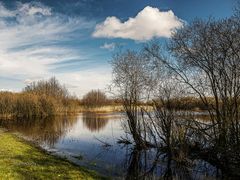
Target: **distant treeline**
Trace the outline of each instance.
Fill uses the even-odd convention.
[[[80,105],[85,107],[86,108],[96,108],[106,106],[119,106],[123,105],[123,100],[116,98],[108,98],[104,92],[100,90],[91,90],[91,91],[84,95],[82,99],[80,101]],[[178,110],[197,111],[202,111],[207,110],[207,106],[203,103],[201,99],[200,99],[196,97],[188,96],[186,97],[180,97],[173,99],[175,98],[170,99],[168,104],[169,108],[172,108]],[[161,104],[161,100],[157,99],[156,99],[146,102],[136,102],[137,105],[142,106],[152,106],[154,102],[157,102],[160,106]],[[212,104],[214,103],[214,99],[210,97],[208,99],[213,102]]]
[[[13,117],[11,116],[18,117],[30,117],[37,116],[41,117],[54,115],[67,112],[72,111],[76,108],[78,104],[78,100],[74,97],[70,96],[66,88],[62,85],[53,77],[47,81],[43,80],[37,82],[33,82],[23,89],[23,91],[19,93],[7,92],[0,92],[0,116]]]
[[[169,99],[168,106],[169,109],[181,110],[192,111],[204,111],[212,107],[207,107],[206,104],[204,104],[200,98],[188,96],[186,97],[181,97]],[[158,103],[161,107],[161,100],[156,99],[154,100],[147,103],[147,104],[152,106],[154,102],[155,103]],[[210,97],[208,97],[208,101],[211,102],[212,106],[214,103],[214,99]]]
[[[24,88],[22,92],[17,93],[9,92],[0,92],[0,116],[9,117],[44,117],[53,115],[78,111],[80,106],[89,109],[95,108],[99,108],[105,106],[119,106],[123,105],[122,99],[112,98],[108,98],[104,92],[100,90],[92,90],[83,96],[81,100],[76,97],[70,95],[66,87],[60,84],[57,79],[54,77],[48,80],[44,80],[33,82]],[[203,104],[201,100],[195,97],[181,97],[183,98],[171,99],[169,105],[173,108],[179,110],[206,110],[206,106]],[[147,106],[151,106],[153,101],[149,102],[137,102],[138,105]]]

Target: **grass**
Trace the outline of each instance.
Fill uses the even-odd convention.
[[[0,179],[82,179],[86,180],[99,179],[105,179],[94,172],[74,165],[67,161],[63,159],[50,155],[34,146],[10,133],[0,130]]]

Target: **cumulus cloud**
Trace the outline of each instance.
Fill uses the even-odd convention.
[[[35,3],[16,3],[15,8],[9,9],[5,7],[1,2],[0,4],[0,78],[1,86],[7,86],[6,80],[1,77],[18,77],[18,79],[22,81],[22,86],[26,83],[44,78],[48,78],[54,75],[63,83],[69,83],[68,77],[74,77],[72,71],[70,75],[65,72],[60,75],[52,72],[52,64],[56,64],[71,59],[86,59],[85,55],[81,53],[80,49],[75,49],[64,45],[66,42],[74,40],[78,38],[79,31],[94,27],[94,22],[85,21],[82,17],[68,17],[64,15],[53,12],[51,8],[46,6],[41,3],[33,2]],[[76,86],[81,86],[77,80],[73,81],[71,87]],[[8,82],[10,87],[10,83],[16,90],[15,84],[21,84],[18,82]],[[74,73],[81,75],[78,71]]]
[[[122,38],[131,39],[139,41],[144,41],[152,39],[154,37],[165,37],[169,38],[174,30],[181,27],[183,25],[183,21],[176,16],[174,14],[172,10],[166,11],[161,11],[157,8],[152,8],[154,7],[147,6],[134,17],[135,18],[130,17],[127,21],[123,22],[118,18],[113,16],[111,17],[107,17],[104,22],[96,25],[95,30],[92,35],[95,37],[118,38]]]
[[[115,49],[116,45],[115,43],[105,43],[101,46],[99,47],[102,49],[106,49],[111,51]]]

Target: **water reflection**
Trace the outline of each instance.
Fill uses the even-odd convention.
[[[99,132],[103,130],[106,126],[109,120],[112,116],[105,114],[100,114],[88,112],[87,113],[83,113],[79,115],[63,116],[55,116],[47,118],[43,118],[39,119],[40,118],[24,119],[12,119],[10,120],[0,119],[0,126],[12,131],[21,133],[24,136],[30,139],[39,143],[47,145],[51,147],[62,138],[72,129],[78,121],[82,122],[84,127],[81,128],[87,129],[92,132]]]
[[[51,147],[73,127],[77,120],[77,116],[56,116],[56,117],[37,119],[26,119],[4,120],[0,120],[0,126],[5,128],[11,131],[17,132],[26,137],[41,144],[45,144]]]
[[[137,180],[160,179],[213,179],[218,178],[218,171],[215,167],[204,161],[196,160],[192,160],[192,164],[184,163],[179,163],[175,160],[174,160],[167,154],[157,150],[142,150],[140,151],[134,148],[131,153],[127,155],[128,158],[124,165],[126,174],[125,173],[124,179],[128,180],[139,179]]]
[[[157,163],[159,159],[159,157],[158,153],[145,150],[140,151],[134,148],[131,153],[127,162],[125,165],[126,168],[127,166],[125,178],[127,180],[137,179],[141,180],[148,179],[154,179],[154,177],[157,177],[157,171],[159,171],[159,168],[157,168]]]
[[[83,123],[90,131],[95,132],[97,131],[98,132],[104,128],[107,124],[109,120],[109,115],[105,114],[101,114],[90,112],[86,112],[82,114],[82,117]]]
[[[79,163],[81,165],[85,165],[102,173],[108,175],[122,179],[157,179],[161,178],[168,179],[202,179],[207,177],[208,173],[210,178],[216,174],[216,170],[214,167],[203,161],[193,160],[195,165],[191,165],[191,168],[185,164],[178,163],[169,159],[168,155],[153,149],[144,150],[140,151],[136,149],[131,145],[125,146],[123,147],[115,142],[126,134],[122,128],[122,114],[110,113],[105,114],[89,113],[83,113],[73,116],[60,116],[42,119],[31,119],[27,120],[22,119],[12,120],[0,120],[0,126],[8,129],[12,131],[17,132],[41,145],[49,151],[48,147],[60,152],[64,155],[69,154],[73,157],[83,157],[81,158],[75,158]],[[97,138],[111,145],[111,146],[107,148],[102,146],[102,143],[95,139]],[[206,116],[200,116],[197,118],[201,121],[207,121]]]
[[[161,177],[165,179],[172,179],[173,177],[172,168],[170,159],[160,155],[164,155],[159,151],[153,150],[143,150],[139,151],[139,150],[134,148],[131,153],[127,162],[126,161],[125,167],[127,167],[126,172],[125,179],[128,180],[136,179],[140,180],[151,179],[157,179]],[[166,163],[165,163],[164,159],[167,159]]]

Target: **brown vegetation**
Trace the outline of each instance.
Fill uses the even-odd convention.
[[[88,108],[92,108],[101,107],[108,104],[108,100],[107,97],[104,92],[103,92],[99,90],[93,90],[89,92],[85,95],[83,97],[81,101],[81,103],[84,107]]]
[[[51,80],[45,81],[40,81],[32,83],[25,88],[21,93],[4,92],[0,92],[0,115],[7,117],[11,116],[20,117],[30,117],[37,116],[44,117],[59,114],[57,113],[67,112],[71,110],[76,106],[78,101],[74,98],[70,96],[65,87],[60,85],[58,81],[54,78],[49,79]]]

